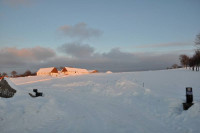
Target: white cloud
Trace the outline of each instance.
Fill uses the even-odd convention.
[[[88,27],[86,23],[79,23],[77,24],[72,26],[68,25],[65,25],[58,28],[58,30],[62,32],[65,36],[72,38],[83,39],[88,39],[92,37],[96,37],[101,35],[102,33],[102,31]]]
[[[37,63],[43,61],[45,61],[51,58],[56,56],[56,54],[52,49],[48,48],[39,47],[29,48],[25,48],[19,49],[15,47],[5,47],[0,49],[0,62],[1,62],[0,66],[8,66],[13,65],[15,66],[27,64],[32,64]]]

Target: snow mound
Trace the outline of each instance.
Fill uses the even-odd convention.
[[[110,71],[105,72],[108,74],[113,73]]]
[[[194,72],[187,70],[166,70],[164,71],[130,72],[128,73],[103,74],[93,75],[69,76],[60,78],[51,78],[51,80],[44,80],[37,76],[30,78],[23,77],[25,78],[12,79],[13,83],[20,84],[16,86],[19,87],[21,92],[19,96],[8,100],[4,99],[0,99],[0,125],[1,133],[17,133],[26,132],[33,133],[40,132],[44,133],[55,132],[61,133],[65,132],[74,133],[80,133],[84,132],[89,133],[125,133],[129,132],[134,133],[145,133],[143,132],[153,133],[157,132],[162,133],[198,133],[200,130],[200,100],[199,96],[200,92],[200,75],[198,72]],[[182,107],[182,103],[185,102],[185,87],[190,86],[193,88],[194,96],[194,104],[188,111],[184,111]],[[31,98],[28,94],[34,87],[45,94],[45,97]],[[34,81],[38,81],[43,80],[39,82],[31,82]]]
[[[13,89],[17,90],[18,87],[15,85],[16,84],[12,82],[9,78],[5,77],[4,78]]]

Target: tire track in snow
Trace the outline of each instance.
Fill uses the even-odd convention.
[[[15,84],[18,85],[31,84],[31,83],[42,82],[54,79],[57,79],[66,77],[68,76],[61,76],[63,77],[52,78],[44,79],[32,81],[21,83]]]

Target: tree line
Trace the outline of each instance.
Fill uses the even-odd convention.
[[[36,72],[32,72],[29,70],[25,71],[23,74],[19,74],[15,71],[13,71],[10,73],[12,77],[22,77],[31,76],[35,76],[36,74]],[[8,74],[4,72],[2,74],[0,71],[0,77],[8,76]]]
[[[181,65],[187,69],[188,68],[192,69],[194,72],[194,70],[199,71],[200,63],[200,33],[196,36],[195,45],[196,49],[195,50],[195,54],[194,52],[193,56],[190,57],[185,54],[180,55],[179,58]]]

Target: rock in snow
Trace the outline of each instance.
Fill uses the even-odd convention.
[[[13,84],[10,82],[8,78],[3,79],[5,78],[1,79],[0,84],[0,97],[7,98],[9,98],[13,97],[16,92],[16,90],[12,88],[15,88]]]
[[[45,133],[114,133],[198,133],[200,130],[199,123],[200,125],[200,72],[193,72],[189,70],[180,69],[178,70],[170,70],[122,73],[98,74],[75,76],[69,76],[57,78],[53,78],[45,77],[49,80],[41,79],[37,76],[29,78],[19,78],[11,79],[11,81],[17,84],[17,89],[20,93],[12,98],[8,99],[0,98],[0,133],[39,133],[37,132]],[[194,105],[187,111],[183,111],[182,104],[185,100],[185,87],[192,87],[194,96]],[[45,93],[45,97],[32,98],[27,94],[35,88]],[[144,83],[146,87],[142,87]]]

